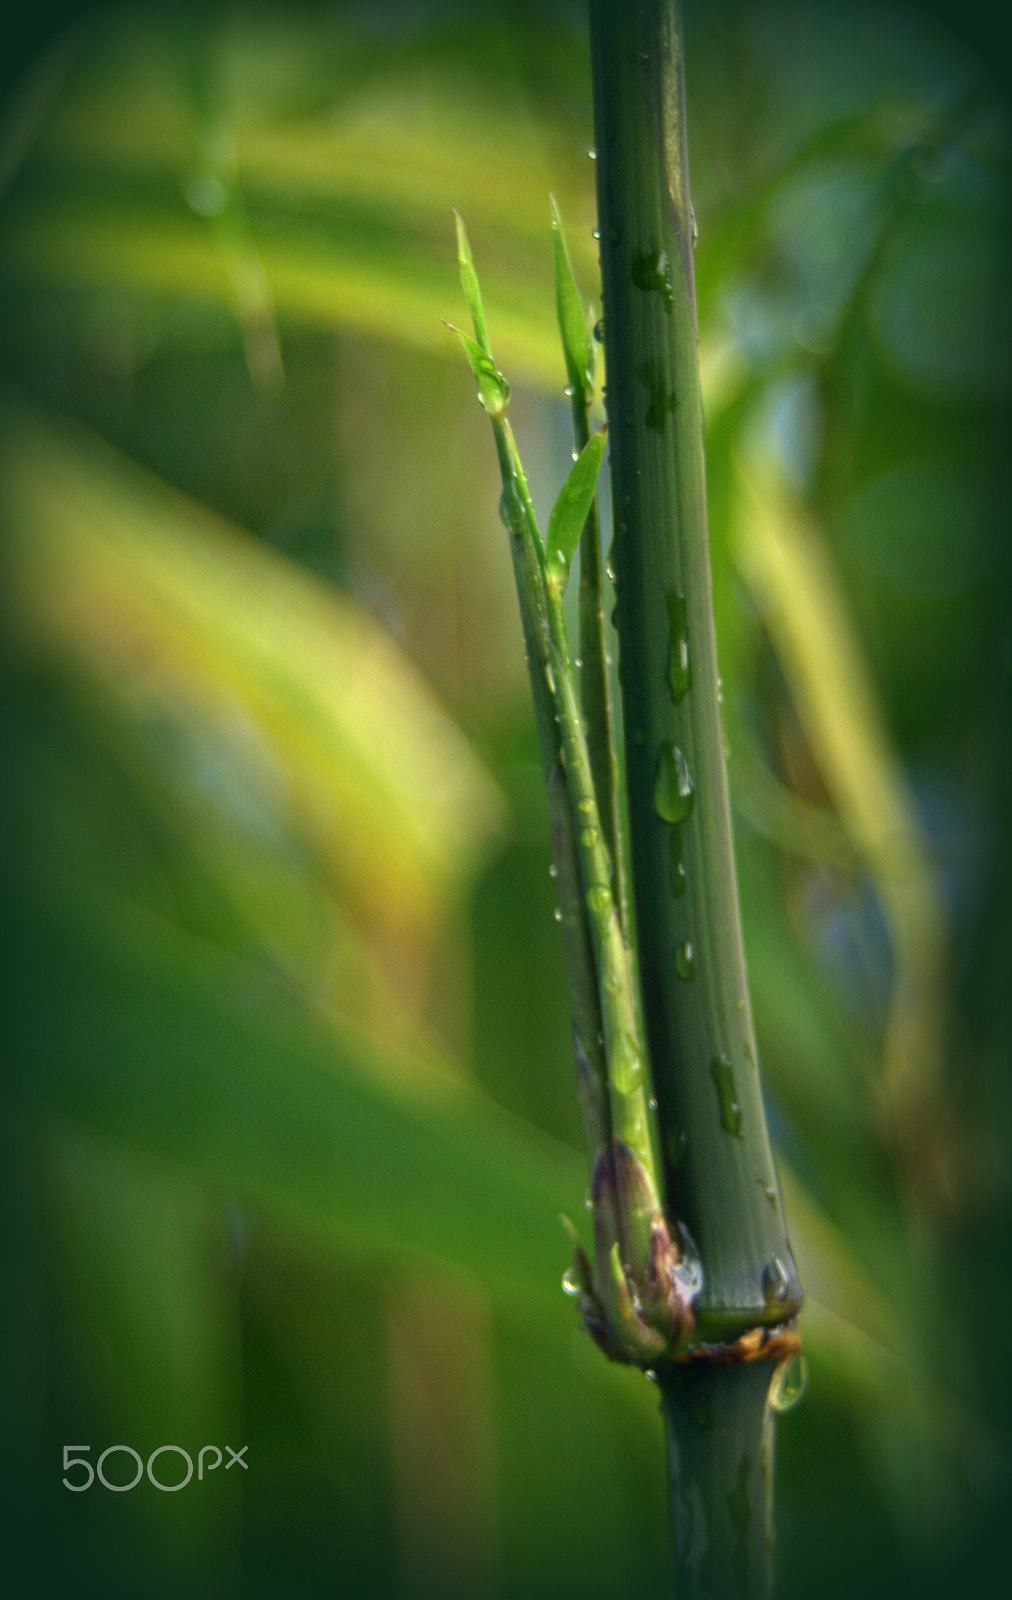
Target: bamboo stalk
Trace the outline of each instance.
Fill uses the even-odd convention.
[[[779,1324],[800,1305],[801,1290],[787,1237],[762,1102],[741,935],[722,730],[709,564],[680,32],[672,0],[644,0],[629,8],[593,0],[591,14],[611,472],[616,525],[612,560],[615,573],[633,876],[644,1012],[660,1116],[667,1203],[698,1244],[706,1278],[695,1312],[705,1338],[732,1338],[760,1324]]]
[[[684,1357],[658,1365],[668,1441],[672,1546],[676,1593],[718,1600],[770,1593],[772,1518],[772,1386],[779,1364],[798,1349],[792,1322],[803,1296],[788,1238],[766,1124],[744,962],[730,819],[710,578],[693,261],[695,226],[690,203],[680,15],[674,0],[641,0],[630,6],[591,0],[591,39],[610,451],[615,527],[611,566],[615,576],[633,889],[643,1012],[658,1113],[667,1217],[687,1229],[701,1256],[702,1286],[693,1303],[697,1342]]]

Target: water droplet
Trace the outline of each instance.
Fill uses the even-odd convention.
[[[677,1240],[680,1251],[680,1258],[675,1268],[674,1276],[682,1299],[690,1304],[700,1293],[703,1286],[703,1270],[698,1248],[683,1224],[679,1223],[677,1227]]]
[[[612,899],[610,891],[605,885],[595,885],[587,891],[586,899],[587,907],[593,917],[601,924],[605,921],[612,908]]]
[[[659,292],[663,296],[666,310],[670,313],[673,308],[673,294],[670,279],[670,264],[667,250],[660,249],[634,253],[631,270],[632,281],[637,287],[646,292]]]
[[[648,1103],[649,1108],[652,1112],[656,1112],[658,1108],[658,1102],[656,1096],[649,1096]]]
[[[593,1210],[593,1198],[589,1189],[585,1191],[584,1198],[584,1204],[587,1210]]]
[[[656,1372],[652,1369],[646,1369],[644,1372],[644,1376],[648,1382],[655,1384],[658,1382],[658,1377]]]
[[[596,807],[596,801],[591,797],[586,795],[578,799],[577,808],[583,817],[590,817],[595,813]]]
[[[549,864],[548,872],[551,878],[556,878],[558,869],[554,861]]]
[[[762,1188],[765,1196],[772,1209],[777,1210],[777,1196],[776,1191],[773,1186],[768,1184],[761,1178],[756,1179]]]
[[[676,971],[683,980],[691,980],[694,976],[694,954],[691,942],[685,941],[676,947],[674,959]]]
[[[595,229],[592,232],[592,238],[596,241],[600,241],[600,234],[599,230]]]
[[[681,824],[688,818],[693,806],[694,791],[685,759],[680,750],[672,742],[665,742],[659,749],[654,791],[654,806],[659,816],[668,823]]]
[[[761,1286],[765,1304],[770,1307],[784,1303],[788,1297],[790,1284],[787,1271],[779,1257],[774,1257],[764,1266],[761,1277]]]
[[[689,210],[691,233],[691,243],[694,251],[698,242],[698,226],[695,212],[690,200]]]
[[[807,1388],[808,1371],[806,1359],[803,1352],[799,1352],[795,1357],[779,1369],[770,1390],[770,1402],[774,1410],[781,1414],[792,1409],[801,1401]]]
[[[728,1058],[724,1055],[712,1057],[709,1070],[717,1093],[721,1124],[724,1131],[738,1138],[743,1137],[741,1108],[738,1102],[733,1068]]]
[[[605,335],[604,324],[603,319],[599,319],[594,325],[593,334],[594,339],[599,343],[603,343]]]
[[[578,1296],[581,1292],[581,1285],[573,1267],[568,1267],[562,1275],[561,1284],[563,1292],[569,1296]]]
[[[613,1038],[608,1064],[609,1077],[621,1094],[631,1094],[639,1087],[642,1080],[642,1060],[630,1035],[621,1029]]]
[[[687,884],[687,879],[685,866],[681,858],[681,835],[676,828],[671,834],[671,866],[670,881],[672,893],[677,897],[684,896]]]
[[[588,150],[588,155],[591,160],[596,160],[597,156],[596,148],[592,145]]]
[[[670,632],[668,674],[670,694],[675,705],[679,705],[691,687],[691,670],[687,630],[686,598],[680,594],[668,594],[667,605]]]
[[[676,390],[668,384],[666,373],[660,360],[649,360],[638,365],[637,376],[649,393],[649,401],[643,420],[652,430],[659,433],[666,427],[669,416],[673,415],[678,403]]]

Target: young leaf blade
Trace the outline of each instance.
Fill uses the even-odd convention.
[[[455,210],[455,217],[459,263],[461,282],[471,315],[478,344],[485,355],[492,359],[481,293],[465,228],[461,216]]]
[[[587,323],[587,318],[573,272],[556,202],[552,196],[552,231],[557,315],[563,346],[569,385],[573,393],[584,405],[588,404],[593,388],[595,354]]]
[[[596,493],[596,487],[607,439],[607,424],[603,424],[590,438],[573,465],[555,503],[549,519],[546,540],[548,578],[564,589],[570,563],[579,543],[581,534]]]

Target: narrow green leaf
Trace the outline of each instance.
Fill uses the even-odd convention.
[[[577,547],[596,492],[597,481],[607,440],[607,423],[593,434],[573,465],[554,505],[549,521],[546,540],[549,578],[564,588],[570,562]]]
[[[595,355],[584,306],[575,280],[556,202],[552,196],[552,229],[557,313],[564,351],[569,387],[587,405],[592,392]]]
[[[478,343],[485,355],[491,360],[491,353],[480,289],[463,221],[455,210],[455,217],[461,282],[472,318]]]
[[[501,418],[504,414],[509,401],[510,387],[504,375],[499,371],[490,355],[478,342],[452,324],[446,323],[447,327],[457,334],[470,364],[478,385],[478,397],[482,406],[492,418]]]

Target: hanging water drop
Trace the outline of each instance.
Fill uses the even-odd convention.
[[[562,1275],[561,1285],[564,1293],[569,1296],[575,1297],[581,1293],[581,1285],[573,1267],[568,1267]]]
[[[599,925],[603,925],[606,921],[608,915],[612,908],[611,892],[606,886],[596,885],[587,891],[586,900],[588,909]]]
[[[683,980],[691,980],[694,976],[694,954],[691,942],[685,941],[676,947],[674,959],[676,971]]]
[[[738,1102],[733,1067],[726,1055],[712,1057],[709,1070],[717,1095],[721,1125],[725,1132],[737,1138],[743,1137],[741,1108]]]
[[[666,310],[670,313],[673,308],[673,293],[670,278],[670,264],[667,251],[661,248],[637,253],[633,256],[631,272],[632,280],[637,287],[646,292],[657,292],[662,294]]]
[[[803,1352],[799,1352],[794,1358],[779,1369],[770,1391],[770,1403],[774,1411],[781,1414],[794,1408],[802,1399],[807,1388],[807,1363]]]
[[[669,647],[668,678],[671,697],[676,705],[680,704],[691,687],[691,670],[687,629],[687,609],[684,595],[673,593],[666,597],[669,625]]]
[[[631,1094],[639,1087],[642,1080],[642,1060],[630,1035],[621,1029],[614,1037],[609,1055],[608,1068],[610,1078],[620,1093]]]
[[[690,775],[682,752],[671,741],[661,745],[658,756],[654,790],[654,806],[659,816],[665,821],[676,825],[685,822],[693,807],[694,793]]]
[[[681,834],[676,828],[671,834],[671,861],[670,884],[673,895],[679,898],[684,895],[687,884],[687,878],[685,866],[681,856]]]
[[[768,1308],[783,1303],[788,1299],[789,1289],[789,1277],[786,1269],[778,1257],[774,1257],[764,1266],[761,1277],[761,1285],[765,1304]]]

